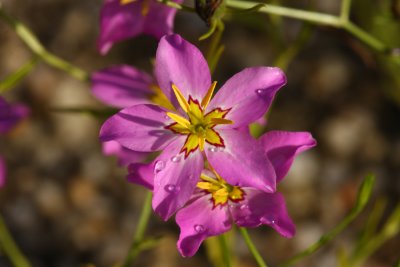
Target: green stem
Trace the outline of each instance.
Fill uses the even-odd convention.
[[[350,12],[351,6],[351,0],[342,0],[341,10],[340,14],[340,18],[343,22],[347,22],[349,19]]]
[[[246,229],[247,228],[240,227],[239,229],[250,251],[254,257],[257,263],[260,267],[267,267],[267,265],[264,261],[260,254],[253,243]]]
[[[35,35],[22,23],[14,18],[5,13],[4,9],[0,6],[0,18],[2,19],[13,28],[16,33],[21,39],[28,47],[34,53],[45,62],[50,65],[66,72],[77,79],[84,81],[87,81],[89,78],[89,74],[83,70],[54,55],[46,50],[42,45]]]
[[[334,228],[330,231],[324,235],[315,243],[303,251],[294,256],[279,266],[285,267],[289,266],[297,262],[301,259],[312,254],[319,249],[329,242],[347,227],[359,214],[363,210],[367,203],[371,195],[372,190],[375,179],[373,175],[368,175],[364,180],[359,190],[356,203],[349,214]]]
[[[151,206],[152,194],[150,191],[146,196],[142,211],[140,215],[140,216],[137,228],[135,233],[133,239],[129,252],[122,265],[122,267],[130,267],[134,261],[135,259],[143,249],[141,245],[143,242],[145,232],[148,225],[148,223],[151,213]]]
[[[219,236],[218,235],[218,239],[222,254],[224,262],[226,267],[231,267],[232,265],[231,261],[229,248],[226,235],[224,234]]]
[[[325,25],[343,29],[373,49],[380,52],[386,52],[390,50],[388,46],[376,38],[352,23],[347,19],[349,10],[351,2],[347,1],[343,5],[341,18],[333,15],[316,12],[302,10],[273,5],[266,5],[260,8],[258,12],[269,14],[278,15],[290,18],[306,21],[319,25]],[[245,2],[237,0],[228,0],[228,7],[234,8],[247,9],[259,3],[256,2]]]
[[[38,62],[38,58],[36,56],[27,62],[21,67],[3,79],[0,83],[0,94],[14,87],[24,78],[32,71]]]
[[[18,267],[30,267],[31,265],[24,255],[21,252],[10,234],[4,221],[2,216],[0,214],[0,246],[5,253],[13,264],[13,266]]]
[[[208,63],[210,69],[211,75],[215,70],[219,60],[224,50],[224,45],[220,44],[221,40],[224,30],[224,26],[222,22],[223,21],[217,21],[216,27],[210,46],[206,55],[206,59]]]

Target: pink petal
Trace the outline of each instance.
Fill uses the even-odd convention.
[[[143,161],[145,159],[149,156],[149,153],[143,152],[139,152],[128,149],[120,145],[118,142],[114,141],[110,141],[106,142],[103,142],[102,145],[103,154],[108,155],[115,155],[118,159],[118,161],[119,165],[123,166],[127,166],[131,163]]]
[[[2,157],[0,157],[0,188],[5,185],[6,179],[6,167],[4,161]]]
[[[110,50],[114,43],[139,35],[143,31],[144,18],[141,12],[143,0],[136,1],[130,2],[132,3],[122,5],[119,0],[106,0],[100,12],[100,34],[97,46],[100,53],[104,55]]]
[[[94,73],[91,78],[92,82],[92,92],[99,100],[106,104],[119,108],[123,108],[139,104],[146,104],[150,103],[149,97],[152,93],[150,87],[154,82],[151,76],[145,73],[127,65],[122,65],[118,66],[113,66]]]
[[[179,226],[181,231],[177,245],[178,249],[182,256],[186,257],[190,257],[194,255],[203,241],[208,237],[221,234],[230,230],[231,224],[226,206],[222,206],[220,205],[214,208],[212,203],[208,196],[204,196],[196,199],[178,212],[176,216],[176,221]]]
[[[156,1],[150,1],[150,9],[149,14],[145,17],[144,32],[157,38],[158,39],[167,34],[172,34],[173,32],[174,19],[177,9],[169,7],[164,4],[159,3]],[[184,2],[182,0],[174,1],[172,2],[180,3]]]
[[[171,216],[188,201],[195,189],[200,177],[201,172],[204,166],[204,161],[202,155],[197,151],[191,154],[185,159],[184,154],[179,152],[186,137],[182,136],[173,142],[167,147],[163,151],[154,162],[154,171],[155,175],[154,182],[153,208],[157,214],[165,220],[166,220]]]
[[[211,79],[209,69],[206,61],[200,51],[193,45],[175,34],[175,35],[164,36],[160,41],[157,51],[156,58],[155,73],[159,86],[167,97],[178,110],[179,106],[175,96],[171,88],[172,83],[176,85],[187,100],[190,94],[195,99],[201,100],[205,95],[211,84]]]
[[[230,207],[231,214],[236,224],[242,227],[257,227],[263,224],[273,228],[284,237],[292,237],[295,233],[295,226],[288,214],[283,196],[279,193],[266,193],[262,191],[246,188],[245,189],[245,200],[234,206]]]
[[[0,133],[6,133],[12,129],[19,121],[28,116],[30,112],[28,108],[25,105],[21,104],[10,104],[7,102],[1,97],[0,98]]]
[[[129,175],[128,173],[127,180],[132,183],[138,184],[147,188],[150,190],[153,190],[154,182],[154,163],[147,164],[143,163],[133,163],[128,166]]]
[[[272,131],[267,133],[260,137],[259,141],[267,153],[268,158],[269,158],[273,165],[275,170],[278,182],[284,178],[292,164],[295,156],[300,153],[313,147],[317,144],[315,140],[310,133],[306,132],[296,132],[276,131]]]
[[[223,139],[226,147],[223,149],[212,146],[207,144],[205,151],[208,159],[210,163],[221,177],[233,185],[253,187],[268,192],[274,192],[276,189],[275,172],[272,165],[268,159],[264,151],[257,141],[251,137],[247,131],[230,130],[226,129],[219,132]]]
[[[125,108],[107,120],[102,126],[100,132],[100,138],[102,142],[109,141],[115,141],[127,148],[133,150],[143,152],[159,151],[166,147],[177,135],[166,129],[164,127],[172,123],[172,120],[166,116],[166,110],[158,106],[149,104],[144,104],[126,108]]]
[[[284,74],[279,68],[265,67],[254,67],[245,69],[232,77],[227,81],[217,93],[210,103],[210,110],[219,107],[223,109],[227,109],[232,108],[230,112],[227,114],[226,119],[233,120],[234,124],[225,127],[236,128],[246,125],[259,119],[266,113],[272,101],[275,94],[286,82],[286,78]]]

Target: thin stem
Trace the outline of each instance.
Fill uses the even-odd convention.
[[[21,252],[10,234],[4,221],[2,216],[0,214],[0,246],[5,253],[13,264],[13,266],[18,267],[30,267],[31,265],[24,255]]]
[[[152,194],[150,191],[146,196],[142,211],[140,215],[140,216],[137,228],[135,233],[133,239],[129,252],[122,265],[122,267],[130,267],[134,261],[135,259],[143,249],[143,247],[139,245],[144,242],[143,241],[145,232],[148,225],[148,223],[151,213],[151,206]]]
[[[267,265],[256,248],[251,239],[248,233],[246,228],[240,227],[239,229],[250,251],[254,257],[257,263],[260,267],[267,267]]]
[[[219,236],[218,235],[219,246],[220,244],[221,251],[225,265],[226,267],[230,267],[232,266],[230,254],[229,248],[226,235],[224,234]]]
[[[32,52],[36,54],[40,58],[48,64],[54,67],[64,71],[79,80],[86,81],[89,79],[89,74],[83,70],[56,56],[46,50],[42,45],[35,35],[22,23],[16,19],[5,13],[4,9],[0,6],[0,18],[12,27],[16,33]]]
[[[334,228],[330,231],[324,235],[315,243],[303,251],[297,254],[288,260],[280,266],[285,267],[289,266],[297,262],[301,259],[312,254],[319,249],[329,242],[347,227],[359,214],[363,210],[367,203],[371,195],[372,190],[375,179],[373,175],[368,175],[364,180],[359,190],[356,203],[349,214]]]
[[[35,55],[35,57],[28,61],[21,67],[6,77],[1,81],[0,82],[0,94],[14,87],[33,70],[36,65],[38,61],[38,59]]]
[[[350,13],[351,5],[352,0],[342,0],[341,10],[340,15],[341,20],[344,22],[348,21]]]
[[[166,0],[158,0],[159,2],[164,4],[168,6],[176,9],[185,11],[194,13],[195,12],[196,12],[194,8],[190,7],[180,4],[177,3],[172,1]]]
[[[258,12],[269,14],[278,15],[290,18],[297,19],[310,22],[319,25],[325,25],[343,29],[373,49],[380,52],[386,52],[390,50],[388,46],[376,38],[352,23],[348,19],[343,20],[342,18],[346,15],[347,8],[350,8],[350,3],[348,0],[344,5],[343,17],[339,17],[332,15],[316,12],[302,10],[273,5],[266,5],[260,8]],[[234,8],[247,9],[259,3],[256,2],[245,2],[237,0],[228,0],[228,7]]]
[[[220,44],[221,40],[224,30],[224,26],[222,22],[223,21],[217,21],[216,28],[211,42],[208,51],[206,55],[206,59],[208,63],[210,70],[211,74],[215,71],[216,67],[221,56],[224,50],[224,46]]]

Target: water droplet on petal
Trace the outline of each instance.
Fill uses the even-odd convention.
[[[271,193],[274,192],[273,188],[271,186],[267,185],[263,186],[265,187],[266,191],[271,192]]]
[[[195,226],[194,224],[194,230],[198,233],[203,233],[205,231],[205,227],[204,226],[200,224],[196,224]]]
[[[225,148],[223,147],[219,147],[218,151],[220,152],[224,152]]]
[[[181,158],[181,156],[177,155],[171,158],[172,163],[173,162],[176,163],[180,162]]]
[[[263,95],[265,90],[261,89],[257,89],[256,92],[257,94],[262,95]]]
[[[242,204],[241,206],[240,204],[240,209],[243,210],[244,210],[249,208],[247,204]]]
[[[261,223],[271,225],[276,223],[276,220],[273,218],[272,217],[268,218],[262,217],[260,220]]]
[[[167,192],[172,193],[178,193],[180,191],[180,187],[172,184],[169,184],[164,187],[164,188]]]
[[[218,148],[213,146],[214,147],[210,147],[207,149],[211,152],[217,152],[218,150]]]
[[[155,164],[154,169],[154,173],[156,174],[163,170],[165,167],[165,165],[163,161],[157,161]]]
[[[167,115],[165,115],[164,117],[165,119],[169,119],[171,118]]]

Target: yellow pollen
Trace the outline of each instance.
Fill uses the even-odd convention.
[[[197,188],[204,190],[211,195],[212,199],[214,203],[214,206],[226,204],[229,200],[232,201],[240,201],[244,199],[244,193],[242,189],[238,186],[234,186],[230,185],[224,180],[220,177],[218,175],[216,179],[201,173],[201,180],[203,181],[197,183]]]
[[[120,4],[123,5],[129,4],[129,3],[137,1],[138,0],[120,0]]]
[[[175,84],[171,85],[172,89],[181,109],[186,113],[186,117],[173,113],[167,111],[166,115],[176,122],[166,127],[168,129],[178,134],[187,135],[185,143],[180,152],[185,152],[185,157],[197,149],[203,151],[206,142],[211,145],[218,147],[225,147],[224,141],[214,127],[218,125],[227,124],[231,124],[234,122],[223,117],[231,110],[229,109],[223,110],[219,108],[216,108],[207,113],[204,112],[210,101],[216,86],[216,82],[213,82],[200,104],[198,100],[192,98],[189,94],[187,99]]]

